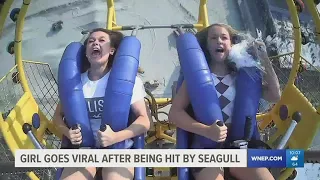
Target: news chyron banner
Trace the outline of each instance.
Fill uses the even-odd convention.
[[[47,149],[43,150],[37,149],[32,150],[16,150],[15,159],[15,166],[18,167],[230,167],[247,167],[247,150],[216,150],[194,149],[117,149],[54,149]]]
[[[278,167],[283,168],[285,167],[292,168],[304,167],[304,150],[264,150],[230,149],[146,149],[75,149],[20,149],[16,150],[15,159],[15,166],[18,167]]]

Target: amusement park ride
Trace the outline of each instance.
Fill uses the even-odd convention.
[[[10,9],[14,0],[0,0],[0,37],[3,30],[5,20],[8,15],[16,25],[14,41],[8,44],[7,52],[15,56],[15,65],[0,81],[0,96],[6,104],[4,109],[0,109],[1,113],[0,120],[3,151],[7,159],[2,158],[0,164],[0,173],[7,178],[26,179],[25,173],[31,179],[51,179],[58,178],[59,170],[52,168],[48,169],[40,168],[15,168],[12,156],[17,149],[36,148],[60,148],[62,136],[53,125],[51,121],[53,113],[58,101],[58,92],[57,83],[48,64],[39,62],[22,60],[22,36],[25,17],[32,0],[24,0],[20,8]],[[280,58],[291,59],[292,65],[291,71],[281,80],[286,82],[283,86],[281,100],[268,111],[257,114],[258,126],[261,134],[269,134],[264,142],[274,149],[282,149],[289,148],[306,150],[305,162],[318,163],[320,158],[315,158],[312,151],[307,151],[311,145],[320,125],[320,112],[319,101],[315,103],[307,96],[308,92],[302,91],[296,83],[296,79],[305,71],[302,64],[317,70],[301,56],[301,44],[305,44],[306,39],[300,28],[299,15],[306,6],[314,19],[316,37],[320,40],[320,20],[319,13],[316,7],[320,0],[286,0],[290,12],[295,43],[294,52],[286,54],[270,57],[275,67]],[[200,0],[198,22],[194,24],[189,24],[138,26],[140,25],[121,26],[117,24],[116,13],[113,0],[107,0],[108,7],[107,22],[107,29],[123,31],[132,31],[132,36],[143,29],[170,28],[181,32],[181,29],[190,29],[201,30],[209,25],[206,0]],[[155,121],[154,133],[149,133],[145,140],[146,146],[156,140],[160,145],[168,141],[174,144],[178,143],[173,135],[176,130],[175,126],[168,122],[159,120],[158,114],[163,113],[160,109],[170,104],[172,99],[164,98],[154,98],[151,92],[147,90],[146,101],[149,105],[152,117]],[[184,180],[189,178],[182,178],[181,169],[177,168],[154,168],[150,167],[137,170],[136,180],[149,179],[175,179]],[[278,180],[294,179],[296,175],[295,169],[285,168],[275,175]],[[16,93],[15,98],[8,98],[6,93],[11,91],[13,86],[21,86],[21,93]],[[47,80],[39,78],[39,72],[45,72]],[[55,100],[49,105],[43,102],[46,98]],[[62,21],[51,28],[58,29]]]

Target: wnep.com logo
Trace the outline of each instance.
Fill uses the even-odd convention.
[[[266,150],[252,149],[248,149],[248,162],[247,166],[250,167],[270,167],[279,168],[290,167],[288,168],[295,167],[303,167],[304,165],[304,154],[302,150]]]

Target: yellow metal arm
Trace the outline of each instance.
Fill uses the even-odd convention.
[[[108,11],[107,16],[107,26],[106,28],[110,30],[111,30],[115,27],[117,26],[116,23],[116,15],[114,5],[114,0],[107,0]]]
[[[17,66],[19,74],[19,78],[21,82],[24,92],[31,92],[26,78],[22,60],[22,35],[26,13],[30,4],[31,0],[24,0],[20,10],[16,24],[15,33],[15,46],[14,44],[15,59]]]
[[[198,22],[195,24],[192,25],[199,31],[204,28],[209,26],[209,23],[207,9],[207,0],[200,0],[198,18]],[[108,9],[107,18],[107,26],[106,28],[110,30],[122,30],[122,26],[117,25],[116,22],[116,14],[114,6],[114,0],[106,0],[107,2]]]
[[[292,85],[295,80],[295,78],[297,74],[299,66],[301,51],[301,29],[298,15],[295,4],[293,0],[286,0],[289,10],[293,26],[294,44],[294,49],[295,49],[293,58],[292,69],[289,77],[288,84],[288,85]]]
[[[204,28],[209,26],[208,14],[207,9],[207,0],[201,0],[200,2],[199,9],[198,22],[197,24],[201,25],[201,27],[197,27],[198,32],[199,31],[203,29]]]
[[[312,15],[315,26],[316,33],[315,31],[315,33],[317,37],[319,43],[320,41],[320,18],[319,13],[316,7],[316,3],[315,5],[314,0],[306,0],[305,2],[307,7],[310,12],[311,16]]]

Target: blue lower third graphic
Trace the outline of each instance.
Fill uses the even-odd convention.
[[[303,150],[287,149],[286,152],[286,167],[291,168],[295,168],[304,167],[304,152]]]
[[[286,150],[275,150],[255,149],[248,149],[248,162],[247,166],[249,167],[253,167],[257,168],[260,167],[268,167],[282,168],[286,167],[286,162],[287,164],[286,157]]]

